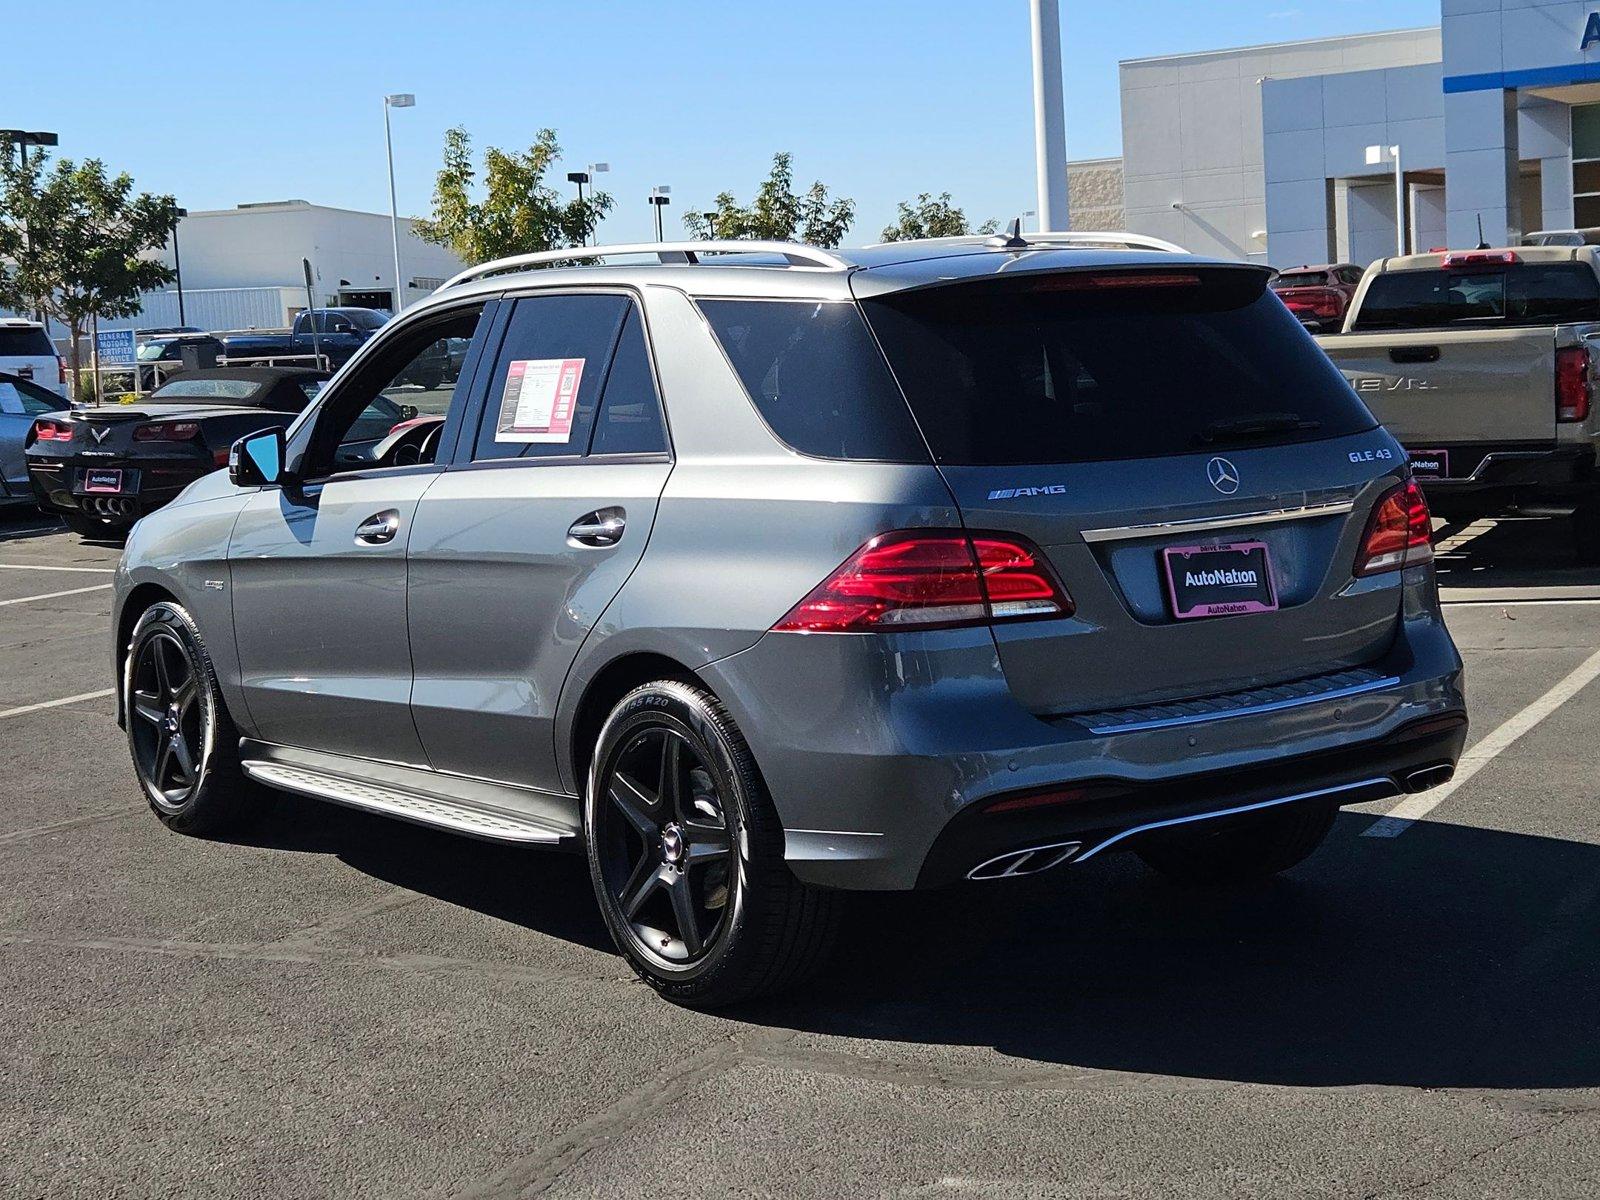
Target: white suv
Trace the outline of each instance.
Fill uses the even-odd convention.
[[[66,367],[42,325],[34,321],[16,318],[0,318],[0,372],[16,375],[57,393],[65,399],[68,395]]]

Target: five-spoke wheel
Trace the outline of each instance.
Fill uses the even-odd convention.
[[[176,634],[168,629],[159,629],[144,640],[132,662],[129,695],[129,733],[136,764],[153,802],[178,812],[191,797],[199,783],[205,735],[196,668]]]

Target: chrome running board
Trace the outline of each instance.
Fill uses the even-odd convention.
[[[1093,846],[1076,857],[1073,863],[1080,863],[1124,840],[1139,834],[1165,828],[1252,812],[1291,803],[1325,797],[1332,797],[1348,792],[1370,789],[1375,793],[1366,799],[1375,800],[1398,794],[1399,789],[1391,778],[1376,777],[1369,779],[1285,796],[1253,803],[1142,824],[1122,831]]]
[[[573,832],[521,813],[427,795],[389,783],[354,779],[283,762],[246,760],[241,764],[248,775],[260,783],[350,807],[487,840],[527,844],[558,845],[570,839]]]

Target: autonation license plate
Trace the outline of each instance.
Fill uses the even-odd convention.
[[[121,469],[100,469],[90,468],[83,471],[80,487],[83,492],[94,494],[120,493],[123,485],[123,473]]]
[[[1265,543],[1256,541],[1165,548],[1163,558],[1173,615],[1179,619],[1274,611],[1279,607],[1272,577],[1268,547]]]
[[[1434,478],[1445,478],[1449,476],[1449,453],[1444,450],[1408,450],[1408,459],[1414,475],[1419,479]]]

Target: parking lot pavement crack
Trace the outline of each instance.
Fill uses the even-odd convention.
[[[303,928],[276,942],[262,945],[280,948],[284,947],[316,944],[323,938],[345,930],[367,919],[383,915],[411,905],[422,898],[420,893],[397,887],[390,890],[382,897],[365,905],[329,916],[318,922]]]
[[[15,930],[0,930],[0,947],[47,947],[59,949],[123,952],[225,961],[369,967],[424,975],[459,976],[495,982],[514,982],[541,985],[614,982],[622,977],[619,972],[536,968],[518,964],[462,959],[417,954],[383,955],[303,943],[254,944],[197,942],[174,939],[109,936],[72,938]]]
[[[22,829],[0,835],[0,848],[53,833],[75,829],[116,820],[147,811],[148,805],[136,804],[104,813],[89,815]]]
[[[741,1043],[730,1038],[688,1058],[676,1061],[602,1112],[563,1133],[491,1177],[446,1194],[449,1200],[499,1200],[536,1196],[545,1192],[589,1153],[636,1129],[692,1090],[705,1078],[734,1066],[746,1053]]]
[[[1409,1195],[1431,1187],[1461,1174],[1481,1161],[1525,1140],[1549,1136],[1563,1126],[1586,1115],[1593,1115],[1589,1109],[1564,1114],[1535,1128],[1522,1131],[1472,1153],[1461,1160],[1425,1178],[1397,1188],[1388,1188],[1366,1193],[1362,1200],[1377,1200],[1381,1197]]]

